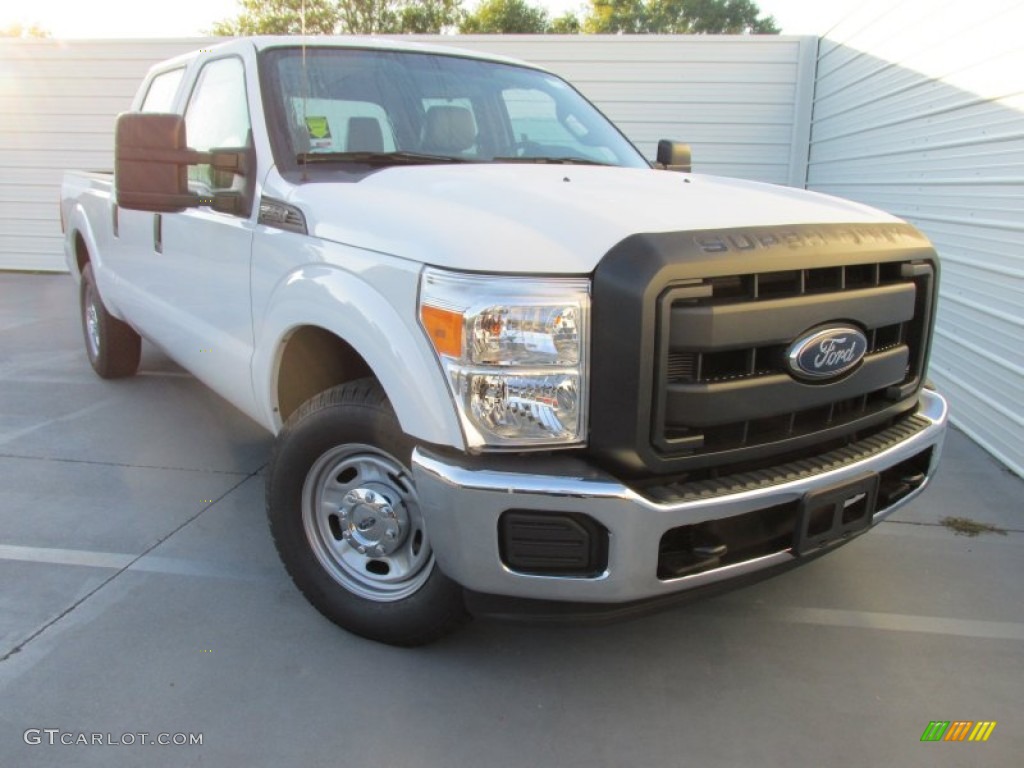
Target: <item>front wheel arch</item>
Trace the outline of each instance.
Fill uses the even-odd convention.
[[[320,327],[307,325],[300,327],[289,333],[282,352],[276,378],[276,405],[282,422],[286,422],[301,405],[316,395],[331,388],[357,379],[369,377],[372,373],[369,366],[360,354],[347,342],[333,333]]]
[[[260,321],[255,331],[255,349],[252,361],[252,382],[257,401],[263,404],[260,422],[276,434],[286,422],[278,389],[283,356],[296,333],[315,328],[339,340],[354,352],[388,395],[405,433],[429,444],[465,449],[465,439],[445,378],[445,374],[415,316],[415,286],[419,275],[398,271],[392,276],[397,285],[387,295],[361,277],[331,265],[310,265],[287,274],[265,300],[261,299],[255,309]],[[328,382],[322,387],[309,387],[308,397],[341,381]]]

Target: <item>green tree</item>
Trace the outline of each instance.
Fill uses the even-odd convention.
[[[353,34],[383,34],[399,32],[397,3],[390,0],[347,0],[337,3],[340,21],[339,32]]]
[[[648,25],[648,7],[644,0],[591,0],[591,7],[585,16],[583,22],[583,30],[588,33],[638,33],[649,32]],[[657,0],[648,0],[652,2]]]
[[[462,0],[413,0],[404,4],[399,15],[400,32],[414,34],[433,34],[456,29],[464,15]]]
[[[563,15],[556,18],[551,21],[546,32],[554,34],[579,34],[582,30],[582,25],[578,16],[570,11],[566,11]]]
[[[36,23],[25,24],[21,23],[14,23],[0,30],[0,37],[13,38],[50,38],[50,32]]]
[[[548,31],[548,16],[545,9],[530,5],[524,0],[482,0],[475,10],[464,17],[459,27],[460,32],[466,34],[480,33],[487,34],[538,34]]]
[[[751,0],[591,0],[591,7],[584,20],[584,31],[593,33],[729,34],[776,34],[780,31],[772,16],[762,17],[759,7]]]
[[[216,22],[211,31],[213,35],[228,36],[259,35],[285,35],[300,34],[305,30],[306,34],[332,34],[338,26],[339,19],[338,4],[329,0],[278,0],[238,0],[241,7],[238,15],[233,19]],[[303,4],[305,18],[303,23]]]
[[[300,34],[304,27],[307,34],[341,34],[437,33],[456,28],[462,15],[461,0],[305,0],[305,25],[302,24],[303,0],[239,0],[240,12],[236,18],[215,23],[212,34],[230,36],[260,34]]]

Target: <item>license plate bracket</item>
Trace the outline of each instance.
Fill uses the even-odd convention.
[[[877,506],[879,479],[878,473],[867,473],[850,480],[806,494],[800,505],[792,551],[797,556],[809,554],[856,535],[869,527]]]

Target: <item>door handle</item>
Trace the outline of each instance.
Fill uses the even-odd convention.
[[[153,245],[155,252],[162,253],[162,214],[158,213],[154,215],[153,226]]]

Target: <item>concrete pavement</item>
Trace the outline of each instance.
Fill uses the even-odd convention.
[[[599,766],[1018,766],[1024,743],[1024,601],[1024,485],[957,431],[949,435],[941,474],[923,497],[862,538],[814,563],[753,586],[633,621],[598,627],[539,627],[477,619],[459,634],[427,648],[401,651],[350,636],[323,619],[292,586],[273,550],[263,513],[263,472],[271,437],[146,344],[140,376],[112,383],[95,378],[83,354],[74,286],[67,276],[0,274],[0,767],[13,766]],[[932,720],[998,721],[987,743],[920,743],[922,732]],[[946,516],[967,517],[1008,530],[1006,535],[957,536],[938,522]],[[202,744],[148,745],[163,733],[169,741],[201,734]]]

